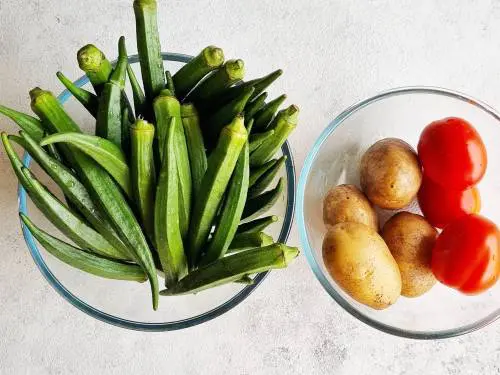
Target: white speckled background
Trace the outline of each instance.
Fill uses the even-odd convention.
[[[183,331],[154,334],[127,331],[98,322],[66,303],[45,281],[35,266],[22,239],[17,218],[16,183],[3,151],[0,155],[0,206],[2,217],[0,250],[0,374],[284,374],[500,374],[500,324],[495,324],[468,336],[436,342],[418,342],[392,337],[378,332],[356,321],[333,302],[316,281],[303,256],[286,271],[273,273],[243,304],[214,321]],[[161,36],[164,50],[193,54],[208,44],[221,45],[229,57],[242,57],[247,64],[249,76],[258,76],[280,66],[286,71],[279,86],[302,110],[300,129],[290,138],[299,171],[309,147],[329,121],[345,107],[376,92],[396,86],[419,84],[442,86],[463,91],[500,108],[500,2],[493,0],[461,1],[317,0],[259,1],[161,0]],[[116,39],[122,34],[134,39],[132,0],[43,0],[0,0],[0,103],[28,110],[28,90],[36,85],[57,91],[61,88],[53,74],[60,69],[72,78],[80,75],[75,59],[76,49],[91,41],[114,57]],[[0,118],[0,129],[14,133],[16,126]],[[298,235],[295,227],[289,242],[298,244]],[[129,43],[129,52],[135,52],[134,43]]]

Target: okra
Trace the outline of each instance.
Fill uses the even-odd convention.
[[[250,152],[252,152],[258,148],[261,145],[269,138],[271,138],[274,134],[275,133],[274,129],[271,129],[267,131],[262,133],[252,134],[250,137]]]
[[[281,244],[274,244],[269,246],[249,250],[241,252],[221,258],[214,262],[199,268],[189,274],[172,287],[166,290],[161,291],[161,295],[179,295],[195,293],[214,287],[236,281],[247,275],[259,273],[274,269],[286,268],[294,258],[298,257],[299,252],[298,248],[288,246]]]
[[[268,246],[274,243],[274,241],[272,237],[262,232],[251,232],[249,233],[237,234],[232,241],[227,252],[228,255],[234,253],[242,251],[259,247],[263,247]]]
[[[87,190],[74,174],[69,169],[59,161],[50,156],[38,143],[26,133],[21,131],[21,138],[13,136],[8,137],[21,145],[41,167],[54,181],[62,191],[67,201],[72,203],[75,207],[77,211],[81,213],[95,229],[99,232],[115,247],[120,249],[123,245],[119,239],[116,233],[107,220],[92,200]]]
[[[163,62],[157,22],[157,4],[156,0],[135,0],[133,4],[136,24],[137,47],[146,99],[151,103],[161,90],[165,88],[165,82]]]
[[[256,131],[264,130],[268,127],[280,106],[286,100],[287,96],[284,94],[266,104],[263,108],[258,111],[254,116],[255,122],[254,126]]]
[[[275,188],[266,192],[251,198],[247,199],[242,217],[242,221],[246,222],[260,216],[261,215],[269,210],[277,201],[282,195],[284,190],[284,179],[280,178],[279,182]]]
[[[247,103],[245,107],[245,122],[247,122],[247,124],[250,119],[252,119],[255,114],[265,105],[265,101],[268,95],[266,91],[252,100],[247,102]]]
[[[2,114],[9,118],[17,124],[21,129],[27,133],[34,139],[38,141],[42,139],[45,131],[41,121],[36,118],[18,111],[9,108],[2,105],[0,105],[0,114]]]
[[[219,138],[217,146],[212,152],[208,160],[208,167],[202,182],[203,189],[200,189],[196,196],[190,225],[188,257],[192,268],[196,265],[202,249],[206,242],[216,214],[242,149],[247,139],[247,132],[244,126],[244,122],[243,117],[237,116],[230,124],[223,129]]]
[[[164,160],[157,188],[154,212],[154,222],[155,242],[161,263],[165,276],[165,286],[170,287],[179,281],[187,272],[187,262],[185,257],[179,221],[179,209],[178,200],[179,188],[176,155],[174,149],[176,127],[182,125],[176,122],[171,122],[168,131],[165,146]]]
[[[286,156],[282,156],[278,161],[257,180],[250,188],[248,192],[248,198],[252,198],[260,194],[265,191],[275,178],[285,163],[287,158]]]
[[[2,132],[2,141],[5,149],[15,173],[21,184],[26,190],[39,210],[50,220],[52,224],[72,240],[75,244],[88,249],[98,254],[118,259],[127,259],[128,255],[115,248],[97,232],[89,226],[63,204],[54,196],[32,175],[28,169],[22,166],[22,163],[12,147],[6,134]]]
[[[60,81],[66,88],[87,110],[94,118],[97,118],[98,108],[99,102],[98,97],[94,94],[82,88],[77,86],[61,72],[57,72],[56,75]]]
[[[130,109],[126,105],[122,107],[121,120],[121,150],[123,150],[124,156],[128,159],[130,152],[130,127],[135,121],[131,123],[129,115]]]
[[[109,140],[121,148],[122,136],[121,132],[122,128],[123,91],[125,86],[126,74],[126,68],[128,64],[128,58],[123,52],[124,37],[120,37],[119,46],[120,55],[116,66],[109,78],[109,81],[104,84],[99,100],[99,106],[96,124],[96,135]]]
[[[216,141],[223,127],[228,124],[231,120],[244,111],[245,106],[250,96],[254,90],[252,86],[244,91],[241,95],[225,105],[217,111],[211,116],[206,120],[206,139],[210,140],[213,144]]]
[[[243,212],[247,196],[249,177],[249,154],[248,143],[247,141],[241,152],[230,181],[220,218],[204,256],[202,259],[202,264],[207,264],[223,256],[228,249],[234,237]]]
[[[214,46],[208,46],[202,50],[199,54],[178,70],[173,76],[173,80],[176,90],[177,96],[182,99],[200,82],[202,78],[212,71],[220,67],[224,62],[224,55],[222,49]]]
[[[144,270],[150,281],[153,300],[153,307],[156,311],[158,304],[158,281],[154,261],[148,244],[141,228],[118,186],[113,180],[109,174],[90,158],[71,146],[62,150],[66,158],[78,174],[91,196],[105,214],[111,221],[115,229],[127,247],[133,254],[134,259]],[[50,128],[55,132],[77,132],[81,131],[74,121],[70,118],[52,93],[36,88],[29,93],[32,99],[31,105],[33,109]]]
[[[279,70],[274,71],[263,77],[250,81],[247,82],[247,84],[251,84],[255,89],[255,90],[252,96],[252,99],[257,97],[259,95],[275,81],[282,75],[283,71],[281,69],[277,69]]]
[[[250,173],[250,177],[249,184],[251,188],[262,176],[278,162],[278,159],[271,159],[262,165],[258,167],[254,168],[251,169]]]
[[[181,107],[181,116],[188,149],[191,172],[192,185],[193,195],[196,197],[202,185],[202,180],[205,174],[207,167],[207,160],[204,143],[199,121],[199,117],[195,107],[191,104],[183,104]]]
[[[263,231],[265,229],[270,225],[278,221],[278,216],[271,215],[266,217],[253,220],[246,223],[240,224],[237,229],[237,235],[241,234],[257,232]]]
[[[203,103],[209,100],[209,98],[217,95],[227,88],[243,79],[245,70],[244,69],[244,62],[241,60],[229,60],[222,66],[213,72],[204,80],[191,91],[187,97],[187,100],[193,102],[197,105],[203,106]]]
[[[77,54],[77,58],[79,66],[86,74],[90,81],[97,95],[100,95],[104,87],[104,84],[108,81],[112,71],[112,66],[110,62],[106,57],[102,51],[92,44],[88,44],[80,49]]]
[[[267,140],[262,144],[251,154],[250,161],[251,166],[260,166],[270,159],[281,147],[289,135],[296,127],[298,118],[299,111],[298,106],[293,105],[279,112],[271,125],[270,129],[274,129],[275,132],[273,137]]]
[[[39,144],[43,146],[56,143],[61,143],[69,144],[78,149],[90,157],[109,173],[122,188],[129,197],[132,197],[132,192],[130,178],[130,171],[124,153],[120,148],[110,141],[101,137],[75,132],[69,132],[65,133],[56,133],[43,139]]]
[[[145,273],[139,266],[115,261],[97,256],[75,247],[51,235],[37,227],[26,215],[20,213],[21,220],[38,242],[52,255],[61,261],[73,267],[96,276],[111,279],[142,282],[147,280]]]
[[[127,73],[132,90],[134,103],[135,113],[136,117],[145,116],[145,112],[146,100],[142,87],[137,78],[130,64],[127,64]]]
[[[179,188],[179,217],[182,236],[184,239],[189,227],[189,222],[191,209],[192,189],[191,172],[189,158],[188,148],[184,131],[182,124],[180,109],[180,104],[176,98],[163,92],[154,100],[154,109],[157,122],[157,132],[159,133],[158,142],[160,149],[160,159],[163,160],[162,156],[168,151],[165,145],[164,136],[165,138],[165,132],[169,130],[169,123],[175,122],[175,137],[173,144],[177,168]]]
[[[150,239],[154,239],[154,209],[155,185],[156,176],[154,167],[153,152],[154,126],[142,119],[138,119],[131,128],[131,181],[134,199],[141,218],[144,228]]]
[[[175,92],[175,87],[173,79],[171,74],[169,70],[165,71],[166,84],[166,88],[175,96],[176,90]]]

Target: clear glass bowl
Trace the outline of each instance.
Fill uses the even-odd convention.
[[[497,195],[500,190],[500,132],[500,115],[491,107],[464,94],[440,88],[426,87],[405,87],[387,91],[353,105],[340,114],[320,135],[306,159],[298,184],[298,221],[302,245],[311,268],[323,287],[337,303],[359,320],[382,331],[399,336],[421,339],[432,339],[456,336],[476,330],[496,320],[500,313],[500,283],[485,293],[473,297],[463,295],[438,283],[428,294],[413,299],[402,297],[392,306],[385,310],[377,311],[356,302],[339,287],[327,272],[322,257],[322,241],[326,230],[322,220],[322,201],[328,189],[339,184],[348,183],[359,185],[359,161],[365,150],[377,140],[387,137],[399,137],[416,147],[420,133],[427,124],[438,119],[451,116],[461,117],[471,122],[480,133],[489,153],[489,162],[486,174],[479,186],[483,207],[481,213],[500,225],[500,200]],[[382,225],[394,212],[380,210]],[[419,213],[418,205],[414,202],[406,210]]]
[[[254,278],[254,284],[245,286],[235,283],[215,288],[193,295],[174,297],[161,297],[158,311],[152,310],[148,283],[137,283],[103,279],[90,275],[66,265],[50,255],[42,248],[37,246],[33,237],[27,228],[23,226],[23,232],[26,242],[36,264],[46,279],[68,302],[96,319],[118,326],[130,329],[149,331],[165,331],[187,328],[211,320],[232,309],[250,295],[265,278],[268,272],[258,274]],[[282,153],[287,156],[286,167],[281,176],[285,178],[287,188],[284,196],[268,214],[278,215],[281,219],[265,230],[278,241],[283,243],[287,241],[293,218],[295,199],[295,173],[293,159],[288,143],[282,147]],[[88,130],[94,125],[94,121],[81,107],[66,89],[58,99],[74,117],[83,128]],[[24,189],[19,187],[19,212],[29,213],[35,222],[45,228],[52,228],[50,224],[29,200]],[[174,72],[193,57],[187,55],[163,53],[166,68]],[[128,58],[140,78],[138,59],[137,55]],[[75,82],[80,87],[90,87],[85,75]],[[31,160],[30,155],[24,154],[24,164],[28,166]],[[34,165],[36,174],[44,178],[43,173]],[[46,178],[47,184],[52,185]]]

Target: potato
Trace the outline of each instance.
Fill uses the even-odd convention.
[[[438,234],[437,230],[428,223],[423,216],[406,212],[399,212],[386,222],[382,231],[382,236],[390,250],[398,265],[400,270],[402,282],[402,289],[401,294],[406,297],[416,297],[425,293],[431,289],[436,282],[430,266],[432,250]]]
[[[416,154],[412,147],[402,140],[394,138],[387,138],[379,141],[374,144],[366,151],[361,160],[360,173],[360,180],[362,189],[370,201],[374,204],[385,209],[399,209],[408,205],[415,197],[421,184],[422,178],[422,173],[420,164]]]
[[[384,309],[396,302],[401,292],[401,277],[397,264],[385,243],[378,233],[366,225],[351,222],[347,223],[340,223],[330,228],[325,236],[322,249],[325,266],[332,277],[344,291],[357,301],[375,309]]]
[[[367,225],[378,232],[378,217],[373,207],[364,194],[354,185],[339,185],[329,190],[323,202],[323,219],[325,224],[333,226],[338,223],[345,222],[354,222]]]

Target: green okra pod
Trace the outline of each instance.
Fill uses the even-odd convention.
[[[252,99],[257,97],[259,95],[275,81],[282,75],[283,71],[280,69],[277,70],[272,72],[267,75],[257,79],[250,81],[246,83],[253,86],[255,90],[252,96]]]
[[[219,138],[217,146],[212,152],[208,160],[208,167],[202,182],[203,189],[198,192],[195,199],[194,206],[191,219],[188,244],[189,244],[188,256],[191,267],[195,266],[201,254],[201,250],[207,241],[209,233],[226,189],[242,149],[247,139],[247,132],[244,126],[244,121],[241,116],[237,116],[230,124],[223,129]]]
[[[250,137],[250,152],[252,152],[255,150],[269,138],[271,138],[274,134],[275,133],[274,129],[271,129],[263,133],[252,134]]]
[[[246,275],[244,276],[242,276],[239,280],[235,280],[234,282],[246,285],[253,285],[254,283],[254,281],[250,276]]]
[[[165,135],[168,131],[171,123],[175,121],[175,139],[173,144],[176,160],[179,188],[179,206],[180,226],[183,239],[186,235],[189,227],[189,222],[191,209],[192,189],[191,171],[189,159],[189,155],[184,128],[182,124],[180,108],[180,104],[174,96],[171,96],[169,91],[163,90],[154,102],[154,106],[155,116],[157,120],[157,126],[158,140],[160,160],[164,160],[164,154],[169,150],[165,145]]]
[[[113,225],[122,240],[133,256],[134,260],[143,268],[150,282],[154,310],[158,308],[158,292],[159,288],[155,265],[151,251],[140,226],[136,219],[132,210],[126,201],[120,189],[107,172],[88,156],[69,146],[62,149],[64,155],[74,168],[93,199]],[[53,132],[82,132],[76,124],[68,115],[52,93],[36,88],[29,92],[32,100],[31,105],[34,111]]]
[[[88,44],[80,49],[77,54],[77,58],[79,66],[86,74],[90,81],[97,95],[100,95],[103,89],[104,85],[108,81],[112,71],[112,66],[110,62],[106,57],[102,51],[92,44]]]
[[[271,159],[262,165],[258,167],[252,168],[250,172],[250,179],[249,184],[251,188],[262,176],[278,162],[278,159]]]
[[[207,158],[198,114],[193,104],[183,104],[181,107],[181,116],[188,149],[191,172],[192,184],[192,189],[195,197],[200,189],[207,167]]]
[[[109,140],[121,148],[122,146],[122,109],[124,105],[123,91],[125,86],[126,74],[126,70],[128,63],[128,57],[123,53],[125,40],[122,36],[119,41],[119,58],[116,66],[110,76],[108,81],[103,85],[102,92],[99,99],[99,106],[96,124],[96,135]]]
[[[21,213],[20,216],[23,223],[35,238],[49,253],[63,262],[73,267],[97,276],[110,279],[143,282],[147,280],[145,273],[139,266],[127,263],[123,263],[104,258],[97,256],[75,247],[51,235],[37,227],[27,216]]]
[[[275,244],[268,246],[244,251],[221,258],[214,262],[199,268],[189,274],[175,285],[168,289],[161,291],[161,295],[178,295],[196,293],[207,289],[239,280],[243,277],[248,275],[267,271],[273,269],[278,269],[287,267],[299,254],[298,248],[288,246],[281,244]]]
[[[210,97],[218,95],[225,89],[244,78],[245,69],[244,68],[244,62],[241,60],[229,60],[222,66],[213,72],[190,92],[190,93],[187,97],[187,101],[193,102],[202,109],[204,102],[208,102]]]
[[[246,222],[253,219],[258,217],[269,210],[277,201],[283,194],[285,184],[283,178],[280,178],[279,182],[275,188],[266,192],[251,198],[248,198],[246,202],[242,217],[242,221]]]
[[[57,72],[56,75],[60,81],[66,88],[87,110],[95,119],[97,117],[99,101],[97,95],[94,94],[82,88],[77,86],[61,72]]]
[[[264,106],[255,114],[254,119],[255,121],[254,126],[256,131],[264,130],[268,127],[276,113],[279,108],[283,103],[286,99],[288,97],[284,94],[271,101]]]
[[[246,223],[240,224],[237,229],[237,235],[247,233],[260,232],[279,220],[278,216],[273,215],[253,220]]]
[[[248,87],[241,95],[225,105],[216,112],[206,120],[206,139],[210,140],[210,143],[215,143],[223,127],[229,123],[235,117],[243,112],[246,104],[253,91],[253,87]]]
[[[139,118],[131,127],[131,156],[130,160],[131,166],[131,181],[134,199],[142,220],[144,228],[150,239],[154,239],[154,207],[156,180],[156,176],[153,157],[153,142],[155,129],[153,125]]]
[[[214,46],[208,46],[202,50],[199,54],[182,67],[174,74],[173,79],[177,96],[182,99],[200,82],[202,78],[212,71],[220,67],[224,62],[224,55],[222,49]]]
[[[137,47],[146,97],[150,104],[163,88],[165,88],[165,82],[163,62],[157,21],[157,4],[156,0],[135,0],[133,4],[136,24]]]
[[[9,108],[2,105],[0,105],[0,113],[8,117],[18,125],[21,129],[27,133],[34,139],[38,141],[43,138],[45,131],[41,121],[36,118],[18,111]]]
[[[61,143],[69,144],[78,149],[89,156],[108,172],[122,188],[129,197],[132,197],[132,192],[130,178],[130,171],[124,154],[122,150],[112,142],[104,138],[76,132],[69,132],[65,133],[56,133],[43,139],[39,144],[43,146],[56,143]]]
[[[13,140],[24,148],[41,167],[54,181],[59,187],[65,195],[66,199],[74,205],[78,212],[80,212],[96,230],[102,234],[114,247],[119,248],[124,247],[116,233],[99,209],[94,203],[85,187],[71,171],[71,170],[56,159],[52,157],[27,133],[20,131],[21,137],[9,136],[8,139]]]
[[[172,120],[168,130],[165,146],[164,160],[157,188],[154,212],[154,222],[155,242],[161,263],[165,276],[165,283],[167,287],[174,285],[187,274],[187,263],[184,250],[179,221],[179,209],[178,200],[179,188],[176,157],[174,149],[176,127],[182,125]]]
[[[279,172],[285,164],[287,157],[283,156],[278,159],[276,163],[259,178],[250,188],[248,192],[248,197],[251,198],[256,196],[260,194],[265,191],[275,178]]]
[[[268,246],[274,243],[273,237],[262,232],[252,232],[246,233],[238,234],[234,237],[230,244],[227,254],[232,254],[238,252],[255,248]]]
[[[298,119],[299,110],[297,106],[293,105],[279,112],[269,128],[275,131],[274,136],[265,141],[251,154],[250,163],[252,167],[262,165],[273,157],[275,153],[279,150],[291,132],[296,128]]]
[[[203,264],[207,264],[223,256],[228,249],[234,237],[241,218],[247,197],[249,177],[249,151],[247,142],[240,153],[240,155],[230,180],[227,192],[218,223],[215,228],[212,238],[201,261]]]
[[[252,100],[247,102],[247,103],[244,110],[245,114],[245,122],[248,123],[253,117],[265,104],[265,100],[266,100],[268,95],[266,91]]]
[[[136,117],[145,116],[146,98],[141,85],[138,80],[130,64],[127,64],[127,73],[132,90],[135,112]]]

